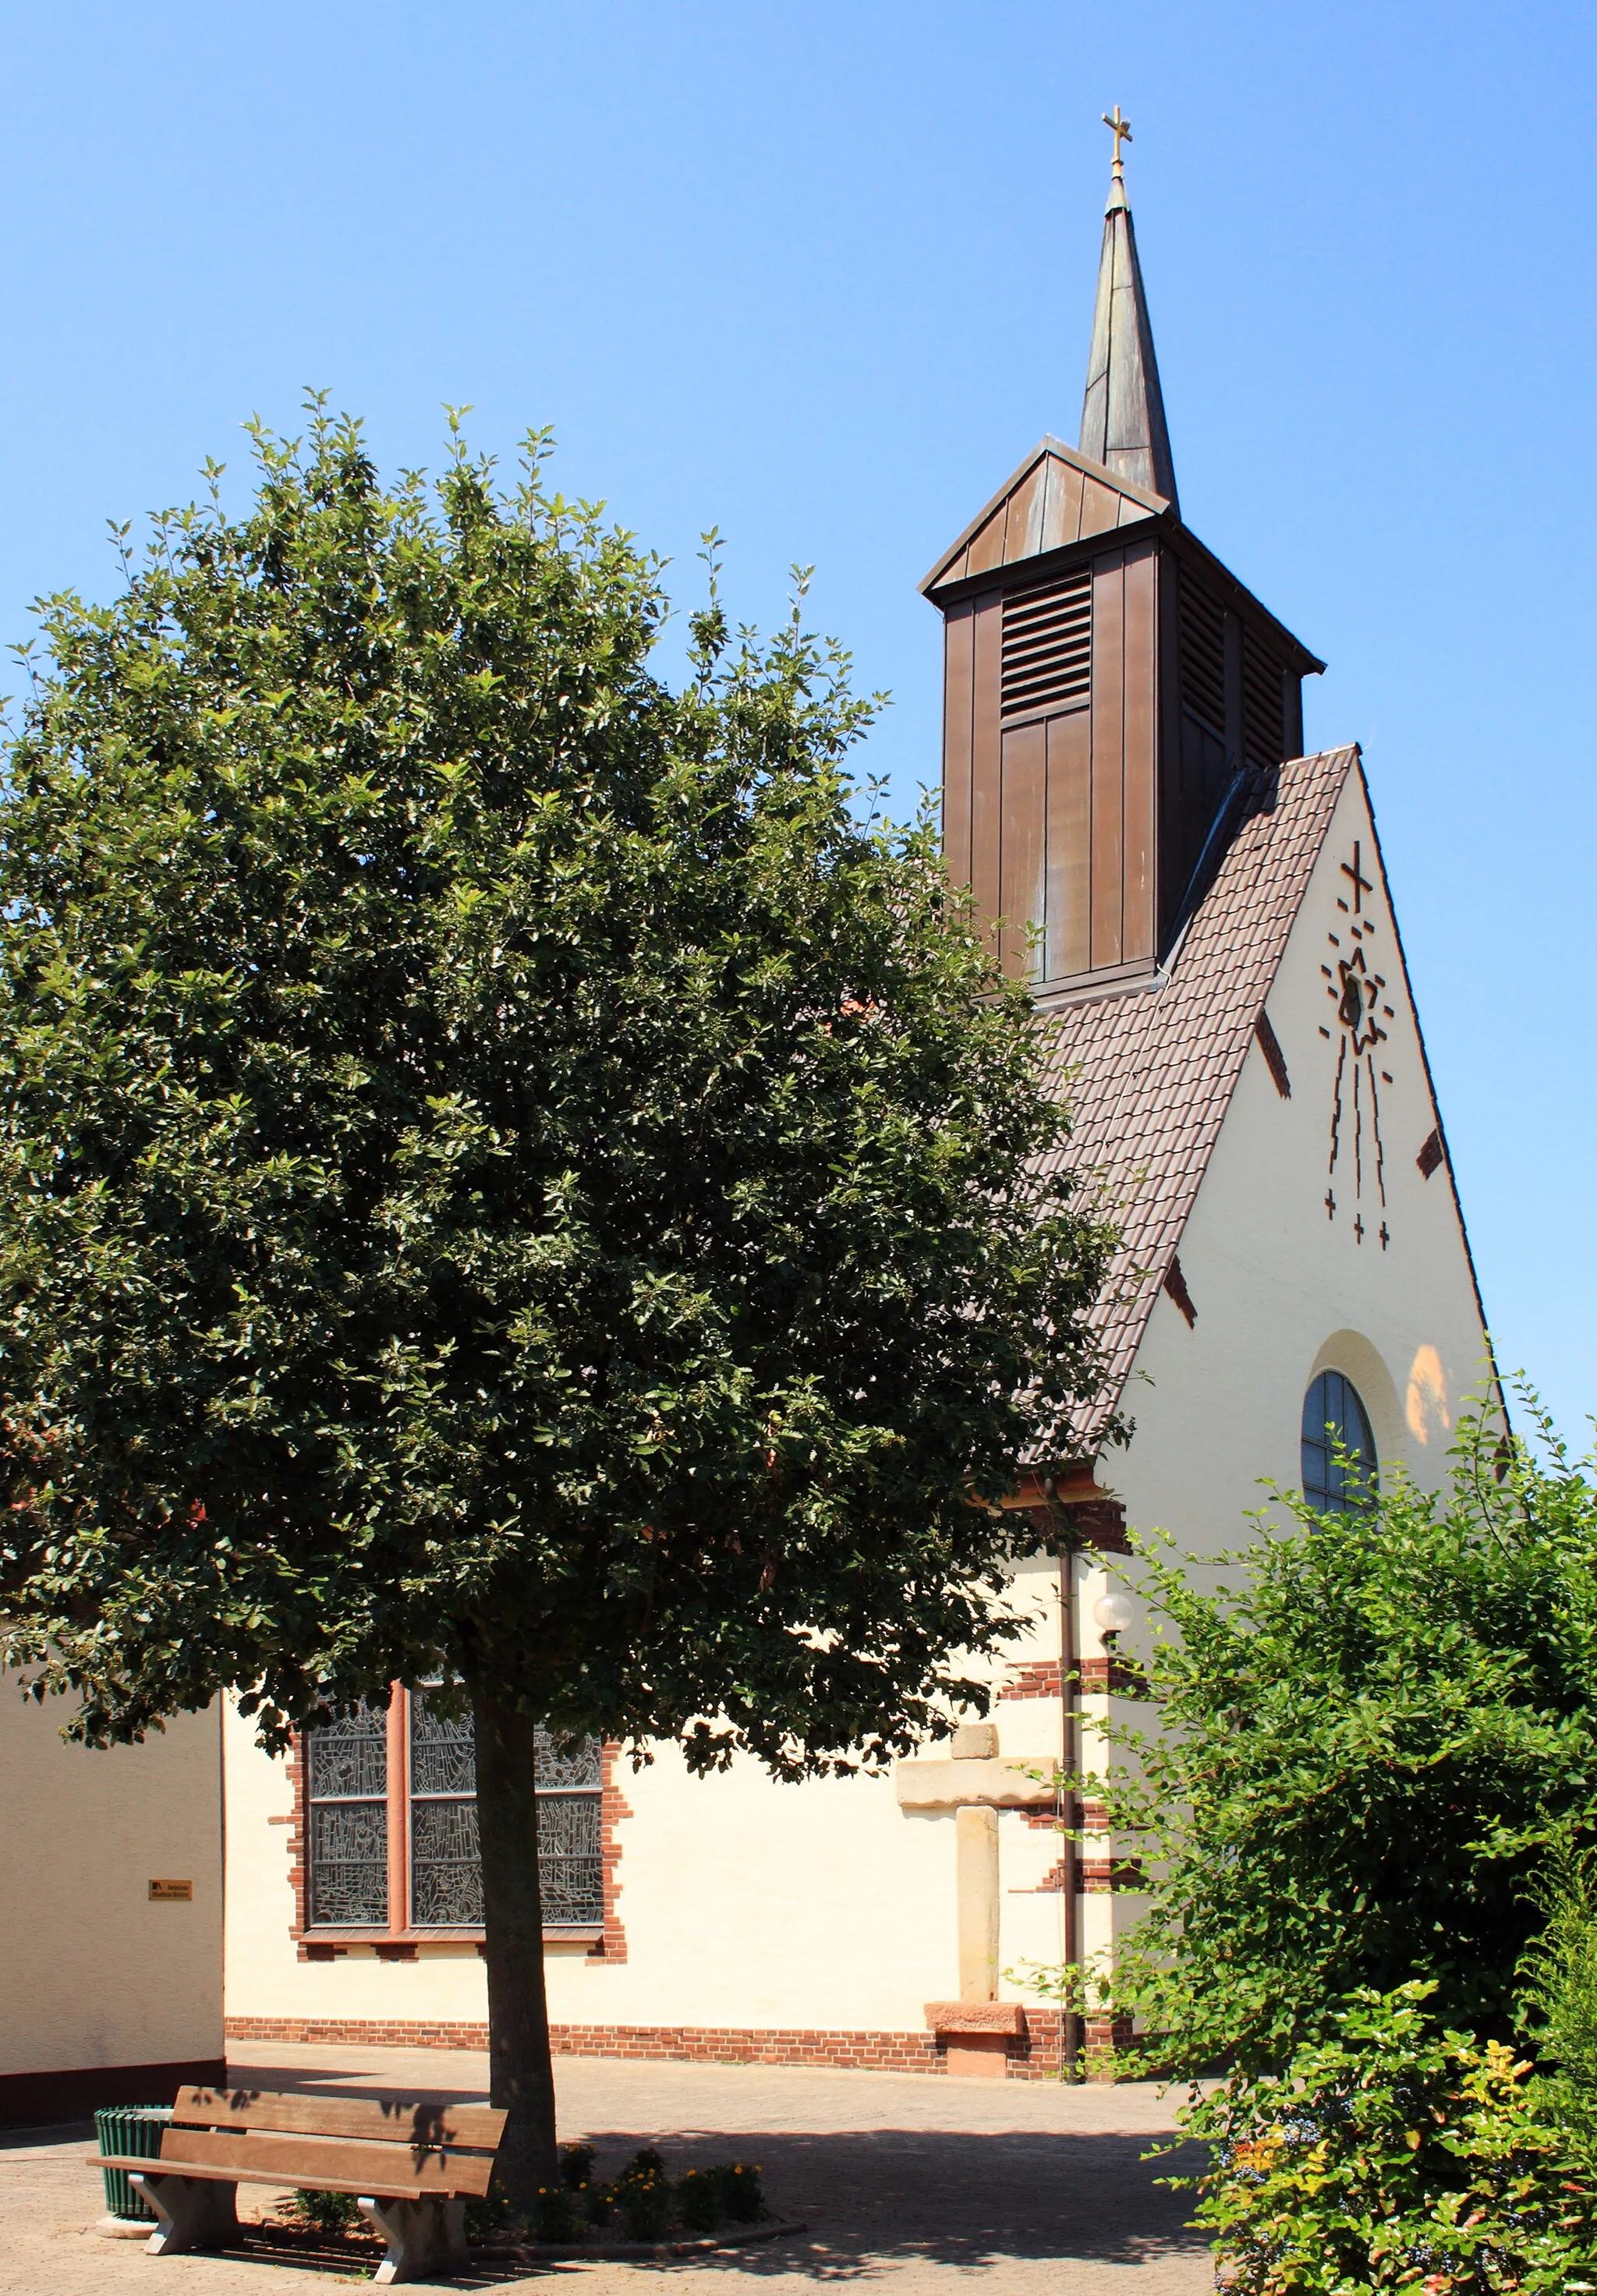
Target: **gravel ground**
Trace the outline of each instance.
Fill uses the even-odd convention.
[[[595,2140],[603,2175],[644,2142],[659,2143],[671,2172],[736,2156],[759,2161],[773,2209],[808,2229],[767,2248],[661,2263],[582,2262],[482,2267],[448,2286],[514,2289],[576,2281],[571,2296],[641,2296],[666,2276],[687,2296],[803,2296],[819,2283],[876,2283],[884,2296],[953,2296],[957,2286],[1034,2296],[1195,2296],[1212,2284],[1207,2249],[1183,2224],[1184,2201],[1154,2181],[1169,2167],[1140,2157],[1171,2130],[1170,2106],[1148,2086],[1077,2087],[735,2065],[631,2063],[569,2058],[557,2061],[562,2137]],[[82,2162],[94,2140],[89,2126],[0,2133],[0,2296],[114,2296],[114,2291],[169,2289],[171,2296],[319,2296],[368,2275],[334,2248],[290,2246],[258,2232],[226,2254],[150,2259],[141,2243],[99,2237],[100,2178]],[[476,2054],[235,2044],[229,2062],[247,2086],[467,2097],[484,2094],[486,2061]],[[276,2196],[263,2188],[241,2188],[241,2215],[269,2218]]]

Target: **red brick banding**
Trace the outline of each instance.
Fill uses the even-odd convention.
[[[1000,1702],[1040,1699],[1058,1700],[1060,1695],[1061,1669],[1059,1660],[1054,1659],[1042,1661],[1027,1662],[1015,1668],[1010,1680],[999,1693]]]
[[[1148,1885],[1145,1874],[1138,1860],[1124,1858],[1083,1858],[1078,1867],[1078,1885],[1083,1891],[1093,1894],[1145,1890]]]
[[[775,2064],[946,2075],[946,2054],[931,2032],[841,2029],[731,2029],[594,2023],[552,2025],[551,2041],[555,2054],[615,2059]],[[230,2040],[299,2043],[317,2046],[487,2049],[486,2023],[442,2021],[231,2017],[226,2027]],[[1006,2038],[1006,2077],[1012,2079],[1057,2078],[1062,2066],[1059,2012],[1025,2005],[1024,2034]]]
[[[621,1822],[635,1814],[620,1788],[619,1773],[622,1750],[617,1742],[606,1742],[602,1751],[600,1816],[603,1868],[603,1936],[594,1949],[595,1956],[615,1964],[627,1960],[627,1936],[617,1907],[622,1885],[616,1872],[623,1853],[618,1833]]]
[[[1083,1658],[1078,1668],[1081,1690],[1085,1694],[1145,1695],[1147,1691],[1147,1678],[1141,1669],[1133,1662],[1112,1656]]]

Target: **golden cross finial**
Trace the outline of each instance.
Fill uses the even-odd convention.
[[[1117,102],[1113,114],[1101,114],[1104,124],[1110,127],[1115,139],[1112,171],[1115,177],[1124,180],[1121,150],[1121,142],[1132,140],[1129,121],[1123,117]]]

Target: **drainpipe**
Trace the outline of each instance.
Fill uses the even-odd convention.
[[[1075,1548],[1066,1534],[1060,1533],[1057,1546],[1059,1593],[1059,1661],[1061,1711],[1061,1771],[1073,1775],[1079,1764],[1077,1683],[1077,1628],[1074,1563]],[[1067,1971],[1079,1972],[1081,1967],[1079,1845],[1074,1835],[1079,1822],[1077,1798],[1068,1788],[1060,1787],[1059,1811],[1062,1833],[1061,1879],[1064,1896],[1064,1959]],[[1062,2016],[1062,2038],[1066,2079],[1079,2079],[1080,2019],[1069,2007]],[[1042,1486],[1051,1513],[1058,1518],[1056,1482],[1050,1476]]]

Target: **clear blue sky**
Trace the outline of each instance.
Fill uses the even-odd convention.
[[[780,611],[788,562],[815,562],[817,617],[854,649],[861,683],[895,695],[868,755],[903,809],[937,767],[938,627],[915,582],[1042,430],[1075,437],[1108,148],[1098,115],[1119,101],[1134,123],[1128,168],[1186,518],[1331,668],[1307,699],[1309,742],[1362,741],[1492,1323],[1505,1365],[1526,1364],[1572,1429],[1597,1405],[1597,1245],[1592,1020],[1593,313],[1597,308],[1597,11],[1568,1],[1089,6],[1040,0],[714,0],[349,4],[349,0],[16,5],[3,10],[11,96],[0,157],[11,283],[0,524],[0,636],[22,636],[36,593],[114,586],[103,522],[187,496],[207,452],[243,466],[239,422],[252,411],[292,430],[304,383],[366,416],[383,464],[438,461],[445,402],[473,402],[475,440],[506,454],[530,424],[556,426],[560,484],[595,496],[673,561],[677,595],[697,595],[696,536],[713,521],[729,537],[729,602],[764,622]]]

